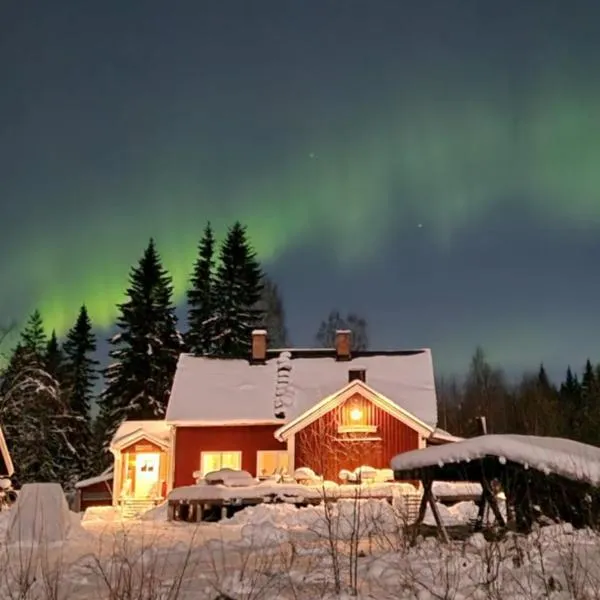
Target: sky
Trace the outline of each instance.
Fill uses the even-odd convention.
[[[579,368],[588,356],[600,362],[600,274],[596,271],[600,250],[600,39],[597,34],[600,6],[597,0],[438,0],[281,0],[201,2],[194,0],[106,0],[98,4],[67,0],[21,2],[6,0],[0,11],[0,320],[20,322],[39,307],[48,326],[61,334],[72,324],[82,303],[86,303],[102,339],[112,326],[130,271],[152,235],[174,279],[176,299],[182,302],[198,240],[208,219],[220,234],[236,219],[245,223],[263,264],[282,290],[293,344],[309,346],[321,319],[333,308],[362,313],[368,320],[372,348],[432,347],[437,372],[464,371],[477,344],[483,346],[491,360],[514,373],[543,364],[559,375],[569,363]]]

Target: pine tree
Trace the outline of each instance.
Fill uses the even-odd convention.
[[[262,282],[263,287],[260,299],[257,308],[264,315],[263,324],[268,333],[269,345],[275,348],[284,348],[289,346],[289,340],[284,307],[282,298],[277,285],[267,276],[264,274]]]
[[[55,330],[53,330],[46,346],[45,357],[44,361],[47,372],[60,384],[64,375],[64,354],[60,347]]]
[[[21,345],[29,352],[35,355],[39,362],[43,362],[42,358],[47,348],[48,342],[44,330],[42,317],[39,311],[35,310],[31,315],[21,335]]]
[[[4,372],[0,389],[0,417],[20,481],[56,481],[68,487],[70,480],[68,466],[73,455],[68,439],[71,431],[72,421],[68,410],[63,401],[59,383],[48,371],[46,361],[46,339],[40,314],[36,310],[30,318]]]
[[[565,416],[566,432],[567,436],[574,439],[581,439],[582,419],[581,421],[582,398],[582,393],[581,386],[576,375],[572,371],[570,365],[567,370],[565,381],[561,385],[559,395]]]
[[[198,356],[211,354],[213,349],[215,320],[214,319],[214,285],[215,241],[210,223],[208,223],[198,247],[198,255],[191,279],[191,287],[188,291],[187,296],[189,308],[188,315],[188,330],[185,339],[188,350]]]
[[[93,357],[96,347],[95,337],[92,331],[92,325],[85,304],[80,310],[77,320],[67,335],[63,348],[65,356],[65,370],[64,380],[65,396],[71,411],[75,419],[71,442],[77,453],[77,459],[74,467],[80,476],[91,474],[94,458],[92,454],[95,450],[91,437],[91,404],[94,393],[94,385],[98,377],[97,370],[98,362]]]
[[[251,344],[251,331],[256,327],[262,325],[263,316],[257,306],[262,290],[262,271],[253,249],[247,238],[246,229],[237,221],[229,230],[225,240],[221,247],[215,286],[215,294],[216,304],[215,309],[214,350],[215,354],[231,357],[244,358],[248,356]]]
[[[176,318],[172,298],[172,287],[171,278],[163,267],[152,239],[137,266],[131,270],[129,288],[127,292],[127,301],[119,306],[120,314],[117,324],[120,331],[110,341],[113,348],[109,353],[114,362],[105,371],[106,387],[101,397],[99,421],[104,429],[104,444],[108,443],[121,422],[126,419],[161,419],[164,415],[179,353],[182,347],[180,336],[176,328]]]

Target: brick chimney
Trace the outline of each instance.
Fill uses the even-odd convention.
[[[267,344],[267,331],[262,329],[257,329],[252,331],[252,362],[256,364],[263,364],[266,362]]]
[[[341,361],[349,361],[351,358],[351,330],[336,330],[335,343],[336,356],[336,360]]]

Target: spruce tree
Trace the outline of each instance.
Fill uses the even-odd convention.
[[[65,365],[64,364],[64,354],[60,347],[55,330],[53,330],[46,346],[45,356],[45,360],[44,360],[47,372],[59,383],[61,383],[63,378]]]
[[[262,292],[262,270],[247,236],[246,229],[237,221],[229,230],[221,247],[215,285],[215,326],[213,340],[215,345],[214,353],[223,356],[241,358],[246,358],[249,354],[251,343],[251,331],[258,326],[262,326],[263,316],[257,304]]]
[[[119,306],[120,314],[117,321],[119,332],[110,341],[112,348],[110,355],[114,362],[104,372],[107,385],[101,397],[99,421],[103,428],[104,445],[108,443],[122,420],[159,419],[164,416],[179,353],[182,347],[180,336],[176,328],[176,318],[172,298],[172,287],[171,278],[163,267],[152,238],[137,267],[133,268],[130,275],[126,301]]]
[[[215,323],[214,314],[214,274],[215,252],[215,240],[210,223],[208,223],[198,247],[198,254],[191,279],[191,286],[187,293],[188,305],[188,331],[186,335],[186,345],[188,350],[196,356],[212,354],[214,339],[214,327]]]
[[[0,417],[17,471],[17,476],[22,482],[33,481],[55,481],[67,486],[71,483],[69,466],[73,456],[73,450],[68,441],[72,426],[71,416],[63,401],[59,382],[48,372],[46,360],[47,343],[40,314],[36,311],[31,316],[11,357],[3,376],[0,388]]]
[[[582,393],[581,386],[577,377],[569,366],[567,370],[565,381],[561,385],[559,394],[563,410],[566,416],[565,420],[567,437],[579,440],[581,439],[582,420],[581,416],[582,408]]]
[[[94,446],[91,442],[91,404],[94,393],[94,385],[98,377],[97,370],[98,362],[93,357],[96,347],[95,337],[92,331],[92,324],[85,305],[80,308],[78,317],[75,323],[68,333],[63,346],[65,356],[64,383],[65,397],[75,420],[72,436],[70,441],[77,452],[77,460],[75,466],[80,476],[91,474],[93,459]]]

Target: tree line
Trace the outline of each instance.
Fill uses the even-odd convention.
[[[525,373],[515,382],[510,382],[501,368],[490,364],[482,348],[477,348],[471,360],[467,374],[464,378],[452,377],[438,379],[436,387],[438,402],[438,425],[457,436],[470,437],[481,432],[479,417],[485,417],[487,433],[507,433],[561,437],[568,438],[594,445],[600,445],[600,364],[594,365],[588,358],[580,373],[568,366],[562,380],[557,385],[551,382],[542,363],[537,372]]]
[[[29,318],[0,376],[0,420],[21,481],[57,481],[68,487],[82,477],[94,475],[110,463],[106,448],[122,420],[163,419],[179,354],[186,351],[196,355],[245,358],[249,355],[252,329],[259,327],[268,329],[270,347],[290,347],[283,302],[276,284],[264,273],[243,225],[236,223],[228,229],[219,246],[209,223],[200,240],[187,291],[187,327],[181,332],[175,310],[172,279],[164,267],[155,242],[151,239],[138,263],[131,268],[124,302],[119,305],[115,336],[110,338],[109,365],[103,368],[95,358],[97,340],[85,305],[61,343],[54,332],[47,337],[41,313],[34,311]],[[559,385],[551,383],[542,364],[536,373],[525,373],[517,383],[510,383],[501,369],[490,364],[481,348],[476,349],[465,378],[447,377],[437,381],[438,425],[456,435],[468,437],[481,433],[477,418],[484,416],[488,433],[514,433],[567,437],[600,446],[600,366],[587,361],[580,374],[569,367]],[[316,329],[315,346],[333,347],[336,329],[351,329],[353,351],[369,349],[368,325],[364,316],[332,310]],[[102,392],[96,394],[99,382],[103,380]],[[92,418],[93,406],[97,405],[97,414]]]
[[[246,358],[249,354],[252,330],[257,327],[268,329],[270,347],[289,347],[289,341],[282,298],[276,285],[263,271],[244,226],[237,221],[227,231],[219,246],[211,226],[207,224],[200,239],[187,293],[187,328],[181,333],[175,310],[171,277],[163,265],[155,241],[151,239],[138,263],[131,268],[124,302],[118,305],[117,332],[109,340],[109,364],[103,369],[95,357],[97,342],[86,305],[81,307],[76,320],[61,344],[54,332],[46,336],[42,315],[36,310],[30,316],[0,375],[0,420],[21,481],[58,481],[67,487],[80,478],[96,474],[109,464],[108,445],[122,420],[160,419],[164,417],[178,357],[182,351],[197,355]],[[367,346],[366,322],[355,315],[344,316],[332,310],[315,335],[317,345],[331,347],[335,328],[355,328],[355,348]],[[103,380],[102,391],[97,395],[98,380]],[[97,405],[97,414],[92,419],[93,405]]]

